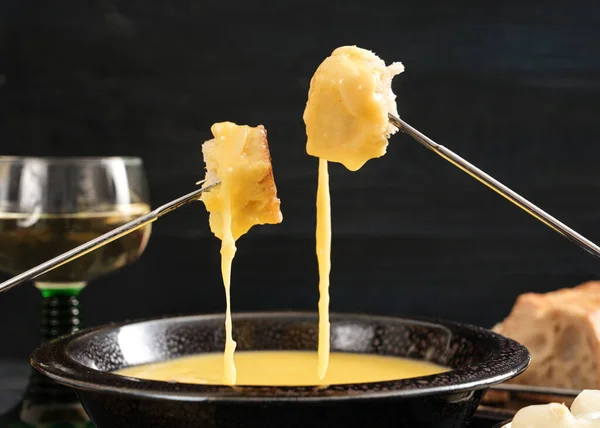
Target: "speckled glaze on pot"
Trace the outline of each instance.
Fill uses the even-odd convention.
[[[32,367],[56,381],[76,389],[87,412],[98,428],[131,428],[254,427],[258,428],[313,427],[377,427],[444,428],[465,427],[488,387],[516,376],[528,366],[530,357],[526,349],[517,343],[482,328],[445,321],[346,314],[331,314],[331,350],[407,357],[429,361],[452,368],[446,373],[393,381],[320,387],[235,387],[183,384],[144,380],[116,375],[110,372],[129,366],[160,361],[197,353],[221,351],[224,346],[224,316],[220,314],[156,319],[91,328],[44,344],[31,357]],[[239,350],[316,350],[317,344],[318,314],[281,312],[237,314],[234,318],[234,333]]]

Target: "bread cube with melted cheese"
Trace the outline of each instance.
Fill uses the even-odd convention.
[[[210,214],[209,220],[211,230],[219,239],[223,239],[223,214],[228,209],[231,216],[231,231],[235,240],[246,233],[254,225],[281,223],[283,219],[274,179],[266,129],[261,125],[254,127],[227,122],[215,123],[211,128],[214,138],[204,143],[202,149],[206,167],[205,185],[220,181],[221,184],[203,193],[201,198]]]
[[[388,112],[397,115],[396,97],[391,86],[393,77],[405,69],[399,62],[386,66],[384,61],[372,52],[355,46],[344,46],[334,50],[332,54],[321,63],[311,80],[308,98],[303,117],[306,126],[307,140],[307,154],[329,161],[342,163],[348,170],[355,171],[362,167],[368,160],[383,156],[386,152],[389,136],[397,132],[397,128],[389,123]]]

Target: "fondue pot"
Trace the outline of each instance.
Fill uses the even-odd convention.
[[[158,362],[193,354],[219,352],[224,348],[224,316],[220,314],[165,318],[113,324],[89,329],[45,343],[32,354],[31,363],[36,370],[58,382],[76,389],[86,411],[97,428],[132,428],[255,427],[259,428],[316,427],[338,428],[367,427],[446,428],[465,427],[488,387],[515,377],[527,368],[530,360],[529,352],[518,343],[482,328],[447,321],[346,314],[332,314],[331,319],[331,351],[375,354],[424,360],[450,368],[448,372],[414,378],[372,383],[335,385],[321,387],[229,386],[203,385],[144,380],[118,375],[110,372],[135,365]],[[300,350],[313,351],[317,349],[318,314],[282,312],[278,313],[249,313],[233,315],[234,331],[238,351],[267,350]]]

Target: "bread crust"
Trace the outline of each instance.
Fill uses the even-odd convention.
[[[532,356],[531,366],[525,372],[510,382],[517,384],[572,389],[600,389],[600,281],[589,281],[572,288],[565,288],[544,294],[534,293],[525,293],[518,297],[515,304],[506,319],[493,327],[494,331],[517,341],[527,347]]]
[[[265,170],[265,174],[263,178],[260,182],[260,184],[264,191],[264,194],[268,197],[269,203],[267,204],[265,216],[269,219],[269,223],[274,224],[280,223],[282,220],[282,214],[280,208],[280,200],[277,196],[277,189],[274,177],[272,165],[272,160],[268,143],[267,132],[263,125],[258,125],[257,129],[261,130],[261,138],[264,149],[262,149],[263,157],[268,165]]]

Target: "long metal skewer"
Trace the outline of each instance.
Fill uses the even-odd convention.
[[[0,284],[0,292],[5,291],[23,282],[33,279],[58,267],[74,260],[107,244],[155,221],[160,217],[180,207],[198,199],[203,192],[221,183],[217,182],[199,189],[172,201],[109,232],[85,243],[12,278]]]
[[[395,115],[388,114],[390,122],[400,130],[407,134],[426,147],[439,155],[488,187],[519,207],[575,244],[582,248],[596,257],[600,257],[600,247],[581,235],[558,220],[487,174],[467,161],[443,146],[438,144],[417,130]]]

